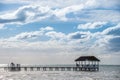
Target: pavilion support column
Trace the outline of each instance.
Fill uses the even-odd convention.
[[[77,60],[76,62],[76,68],[77,66]]]
[[[90,65],[90,61],[88,61],[88,65]]]
[[[94,65],[93,62],[92,60],[92,65]]]
[[[94,61],[92,61],[92,67],[91,69],[93,72],[94,68]]]
[[[97,71],[99,71],[99,61],[97,61]]]
[[[97,63],[98,62],[94,61],[95,63],[95,67],[94,65],[95,69],[94,69],[96,72],[97,68]]]
[[[87,65],[89,72],[90,70],[90,61],[88,61],[88,67]]]
[[[85,65],[86,65],[86,61],[84,61],[83,68],[85,70],[86,70]]]
[[[82,66],[82,61],[80,61],[80,66]]]
[[[92,63],[90,60],[90,65],[91,67],[91,63]]]
[[[81,65],[82,67],[83,63],[81,60]]]
[[[99,68],[99,61],[97,61],[97,65]]]
[[[76,61],[76,67],[80,66],[79,65],[79,62],[78,64],[79,61]]]
[[[86,60],[85,62],[85,67],[86,65]]]
[[[89,63],[89,72],[91,69],[91,60]]]
[[[82,60],[82,68],[84,66],[84,62]]]
[[[92,71],[94,68],[94,62],[92,60]]]

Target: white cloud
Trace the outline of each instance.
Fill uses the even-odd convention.
[[[4,54],[0,54],[1,55],[2,55],[2,58],[0,58],[1,60],[5,61],[6,57],[4,55],[9,55],[10,57],[12,56],[13,61],[16,60],[20,62],[21,63],[25,63],[20,59],[25,59],[24,55],[25,56],[29,56],[24,60],[27,64],[27,60],[29,60],[31,64],[32,63],[35,61],[40,60],[41,57],[41,60],[45,61],[46,64],[47,62],[47,60],[51,60],[51,63],[56,63],[63,60],[60,60],[57,56],[60,56],[65,58],[64,60],[68,60],[69,58],[69,61],[64,63],[71,63],[72,60],[81,55],[94,55],[100,57],[101,57],[102,60],[107,60],[111,59],[111,57],[106,58],[107,52],[109,55],[110,56],[119,56],[119,48],[116,48],[116,46],[120,43],[113,43],[119,41],[119,36],[118,38],[111,35],[103,34],[104,30],[103,32],[96,33],[84,32],[75,32],[67,34],[61,32],[57,32],[51,27],[45,27],[43,28],[42,28],[38,31],[31,32],[18,34],[19,35],[14,36],[14,38],[20,39],[26,37],[24,38],[30,39],[36,37],[40,37],[40,35],[43,35],[45,37],[50,37],[50,39],[46,41],[35,41],[19,40],[18,40],[0,39],[0,52]],[[56,57],[55,61],[50,59],[52,58],[50,57],[54,57],[52,56]],[[115,51],[111,50],[113,49],[115,50],[114,48],[118,49]],[[61,42],[61,39],[65,39],[63,40]],[[110,29],[111,31],[114,29]],[[9,52],[9,53],[7,52],[8,50]],[[107,61],[106,62],[103,63],[107,63]],[[118,62],[115,63],[118,64]],[[116,40],[118,41],[113,41]],[[72,55],[72,59],[71,57]],[[44,56],[44,60],[43,58]],[[42,63],[41,61],[40,63]],[[117,26],[116,27],[117,29]],[[40,34],[41,33],[43,34]],[[16,54],[18,55],[15,55]],[[66,54],[66,57],[65,56]],[[36,59],[33,59],[34,58]],[[114,60],[113,61],[114,63]],[[49,61],[48,62],[49,64]]]
[[[36,5],[27,5],[29,6],[25,6],[21,7],[15,11],[14,12],[10,12],[3,14],[0,15],[0,23],[18,23],[19,24],[24,23],[28,23],[36,21],[40,21],[50,17],[52,14],[52,12],[50,8],[48,7],[44,7]]]
[[[45,32],[54,30],[52,27],[48,26],[46,27],[42,28],[44,27],[40,28],[40,30],[39,31],[25,32],[19,34],[13,37],[11,37],[7,40],[11,40],[9,41],[13,40],[12,41],[16,40],[14,41],[18,40],[22,40],[31,39],[37,38],[44,35]]]
[[[25,41],[29,40],[28,41],[32,39],[35,39],[43,37],[47,39],[45,42],[48,41],[57,41],[58,43],[60,42],[62,44],[66,44],[71,46],[75,45],[73,46],[82,45],[80,46],[76,49],[80,49],[81,50],[82,48],[87,49],[92,48],[96,48],[96,50],[101,50],[101,51],[105,50],[103,51],[107,50],[107,47],[105,46],[108,46],[110,40],[114,39],[115,37],[111,34],[115,34],[113,33],[112,33],[108,35],[109,32],[114,30],[118,30],[117,32],[119,32],[119,24],[117,26],[110,28],[105,29],[103,32],[98,32],[94,33],[86,32],[79,31],[67,34],[60,32],[53,31],[55,30],[53,28],[48,26],[48,27],[41,28],[39,31],[27,32],[21,33],[13,37],[11,37],[8,39],[3,39],[9,41],[14,41],[18,40],[16,41],[22,40],[20,41]],[[116,35],[116,38],[118,35],[120,34]],[[42,42],[40,39],[38,40]],[[100,49],[101,47],[102,49],[102,50]]]
[[[105,25],[107,23],[105,22],[94,22],[92,23],[80,24],[78,25],[78,29],[94,29],[99,28]]]
[[[17,3],[17,4],[21,4],[21,3],[29,3],[30,2],[30,0],[4,0],[4,1],[0,1],[1,3]],[[31,1],[32,1],[32,0]]]
[[[96,39],[94,45],[90,48],[92,49],[96,48],[96,50],[100,51],[102,53],[106,53],[104,54],[108,53],[113,54],[116,52],[120,52],[120,46],[119,48],[120,44],[119,45],[120,37],[120,27],[119,22],[116,26],[110,27],[106,29],[101,32],[93,33],[92,37],[93,35],[93,39],[94,37]]]
[[[76,13],[77,16],[81,16],[77,18],[76,19],[76,20],[86,22],[96,22],[94,21],[100,22],[98,21],[103,22],[119,22],[120,21],[119,18],[120,18],[119,11],[115,10],[103,10],[105,9],[101,10],[96,10],[98,9],[94,10],[86,10],[79,12]],[[83,16],[83,17],[82,18],[82,16]],[[81,18],[80,19],[80,17],[81,17]]]
[[[54,30],[54,28],[49,26],[42,28],[39,29],[42,31],[49,31]]]
[[[87,0],[83,1],[79,0],[73,1],[72,0],[68,1],[50,1],[44,1],[38,0],[34,2],[35,1],[31,0],[29,4],[30,5],[20,7],[20,8],[15,11],[7,11],[7,13],[1,14],[0,17],[0,22],[1,24],[10,23],[15,23],[20,24],[34,22],[38,21],[51,20],[71,21],[81,21],[86,22],[91,21],[89,22],[100,21],[111,21],[118,22],[119,20],[119,13],[118,11],[108,10],[97,10],[97,8],[101,8],[102,5],[103,7],[104,8],[109,9],[110,6],[110,8],[111,9],[116,4],[118,6],[117,0],[116,1],[110,1],[106,0],[102,1],[98,0],[90,0],[92,1]],[[54,5],[59,4],[59,2],[61,6],[59,7],[54,7]],[[106,2],[109,3],[105,6],[103,5],[105,1]],[[70,18],[66,15],[69,15],[72,14],[71,18]],[[17,2],[18,4],[18,1],[10,0],[11,1]],[[113,3],[112,7],[110,5],[112,4],[109,4],[113,2],[114,4]],[[70,3],[68,5],[64,4],[66,3]],[[47,5],[48,3],[50,4],[51,2],[51,5]],[[24,2],[29,2],[30,1],[26,1]],[[84,13],[84,11],[86,12],[88,13]],[[40,3],[40,4],[37,3],[41,2]],[[24,1],[22,0],[23,3]],[[39,5],[42,4],[44,5]],[[8,1],[9,3],[9,0]],[[85,16],[87,17],[84,17]]]
[[[102,34],[109,35],[120,36],[120,23],[116,24],[118,25],[108,28],[102,32]]]
[[[75,5],[67,7],[61,9],[55,10],[54,14],[59,18],[64,21],[66,21],[67,20],[66,15],[69,13],[79,11],[83,9],[84,7],[84,5],[82,4],[78,5]]]
[[[84,45],[80,44],[80,43],[76,45],[75,43],[73,44],[72,42],[72,44],[68,42],[67,43],[61,42],[55,40],[45,41],[33,42],[17,41],[2,41],[0,40],[0,57],[0,61],[3,60],[0,63],[7,63],[13,61],[19,63],[21,63],[26,64],[24,63],[31,64],[58,64],[56,63],[63,64],[74,64],[74,59],[82,55],[94,55],[100,58],[101,60],[101,65],[102,63],[107,64],[119,64],[119,62],[113,62],[119,60],[119,58],[115,58],[115,56],[119,57],[119,53],[115,54],[117,53],[111,54],[111,53],[103,52],[104,48],[103,50],[104,47],[102,47],[98,49],[98,46],[95,47],[90,50],[89,50],[90,47],[87,45],[90,45],[88,44]],[[109,60],[114,61],[110,63]],[[88,46],[88,50],[87,48],[86,50],[85,48]],[[112,59],[111,57],[112,55]]]
[[[66,45],[66,47],[68,50],[69,52],[69,47],[74,49],[70,49],[74,51],[77,47],[77,49],[81,49],[83,47],[81,46],[85,47],[84,45],[79,46],[75,46],[76,44],[79,45],[81,41],[83,43],[89,40],[91,35],[91,33],[89,32],[76,32],[67,34],[60,32],[56,32],[53,28],[48,26],[49,27],[40,28],[40,30],[36,31],[29,32],[25,32],[18,34],[15,36],[9,38],[3,39],[2,38],[0,42],[2,43],[0,45],[5,47],[18,48],[16,47],[23,48],[27,48],[25,47],[29,48],[27,49],[32,48],[32,50],[34,45],[34,49],[43,49],[43,47],[41,48],[40,46],[48,46],[46,45],[54,46],[49,48],[53,48],[55,45],[55,48],[58,44],[58,47],[62,47],[62,45]],[[46,39],[48,39],[44,41],[40,40],[43,36]],[[35,39],[39,39],[39,41],[37,41]],[[30,41],[33,40],[35,40],[35,41]],[[7,46],[4,46],[5,45]]]
[[[23,40],[31,38],[31,39],[34,38],[35,38],[42,35],[43,33],[39,31],[34,31],[36,32],[26,32],[19,34],[14,37],[9,38],[9,40]]]
[[[57,63],[61,61],[61,63],[65,61],[65,63],[70,63],[77,57],[81,55],[88,55],[88,54],[92,55],[96,55],[102,57],[107,58],[107,59],[106,64],[109,60],[114,61],[117,55],[117,60],[119,60],[119,43],[118,43],[120,39],[119,36],[119,26],[116,28],[109,28],[105,30],[102,32],[93,33],[87,32],[80,32],[82,31],[76,32],[72,32],[67,34],[60,32],[55,31],[52,27],[47,27],[39,29],[41,30],[29,32],[24,32],[12,37],[4,39],[0,39],[0,61],[5,62],[9,62],[9,57],[13,57],[13,61],[18,61],[22,63],[26,62],[27,63],[29,62],[34,63],[34,62],[38,63],[38,61],[42,63],[43,62],[47,62],[48,60],[48,63],[52,62],[52,61]],[[21,24],[47,20],[48,21],[54,20],[69,21],[73,20],[75,22],[91,22],[86,24],[80,25],[79,25],[78,29],[93,29],[101,27],[107,23],[105,22],[119,22],[120,17],[119,12],[120,11],[117,11],[119,3],[118,0],[35,0],[1,0],[0,2],[7,3],[16,3],[20,4],[23,3],[28,5],[26,7],[25,5],[14,11],[8,11],[0,13],[0,23],[1,28],[4,28],[4,24],[9,23]],[[39,37],[40,39],[42,35],[43,36],[49,40],[40,41]],[[35,38],[39,38],[39,41],[28,41]],[[106,57],[106,53],[110,53],[108,58]],[[113,31],[117,31],[116,35]],[[99,9],[103,9],[104,10],[99,10]],[[50,56],[52,53],[52,57]],[[118,49],[115,51],[113,50]],[[114,34],[115,36],[112,35]]]
[[[83,41],[81,40],[85,41],[89,40],[91,36],[91,33],[89,32],[83,32],[77,31],[79,32],[70,33],[68,34],[68,38],[71,39],[77,39]]]
[[[88,7],[91,7],[91,5],[94,5],[93,9],[94,8],[98,7],[107,8],[111,8],[109,9],[114,8],[118,8],[119,4],[120,4],[119,1],[120,0],[101,0],[103,1],[99,0],[65,0],[67,1],[63,0],[55,0],[57,1],[51,0],[35,0],[37,1],[31,0],[1,0],[0,2],[3,3],[13,3],[22,4],[20,3],[24,4],[22,3],[27,4],[37,4],[38,6],[38,4],[43,6],[47,6],[45,5],[52,7],[64,7],[72,5],[78,5],[82,3],[83,4],[88,5]]]
[[[60,32],[50,31],[52,32],[47,32],[45,35],[49,37],[51,37],[51,38],[56,40],[57,39],[61,39],[59,40],[65,39],[66,35],[64,33]]]
[[[104,1],[99,0],[98,4],[99,3],[101,4],[98,6],[102,8],[106,8],[109,9],[107,8],[112,9],[119,9],[120,4],[119,1],[120,0],[102,0]]]

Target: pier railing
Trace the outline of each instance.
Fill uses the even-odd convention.
[[[99,70],[99,66],[17,66],[11,67],[13,66],[7,66],[9,67],[4,67],[5,70],[12,71],[98,71]]]

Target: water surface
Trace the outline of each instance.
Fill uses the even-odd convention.
[[[120,66],[100,66],[100,71],[98,72],[93,72],[77,71],[26,71],[14,72],[4,71],[2,68],[0,71],[0,80],[120,80]]]

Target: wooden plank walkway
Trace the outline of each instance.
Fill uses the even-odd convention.
[[[38,67],[32,66],[34,67],[30,66],[29,67],[27,66],[23,66],[25,67],[20,66],[22,67],[4,67],[4,70],[15,71],[99,71],[99,67],[70,67],[60,66],[60,67],[58,66],[54,67],[56,66],[52,67],[54,66],[49,67],[51,66],[47,67],[49,66]]]

